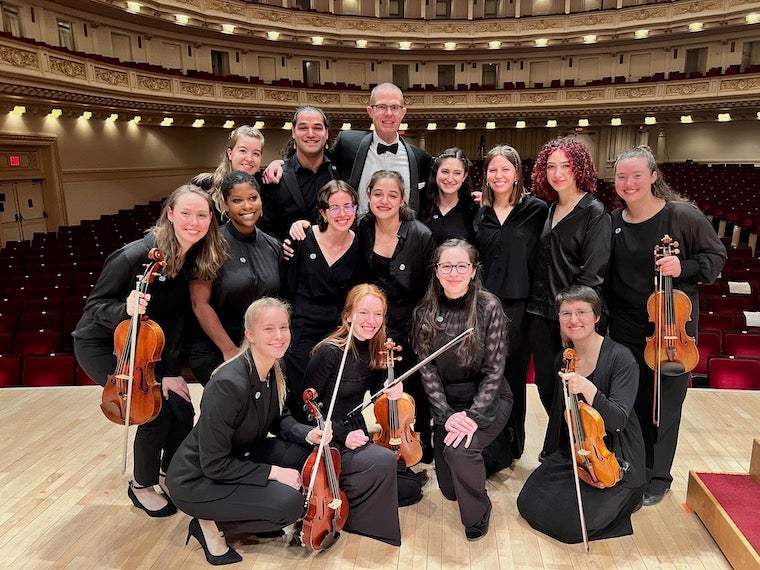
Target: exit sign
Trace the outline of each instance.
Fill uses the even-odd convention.
[[[16,155],[10,155],[9,158],[9,166],[14,167],[19,167],[20,165],[20,156]]]

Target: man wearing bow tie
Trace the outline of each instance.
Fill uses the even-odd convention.
[[[402,91],[393,83],[384,83],[377,86],[372,90],[367,111],[374,125],[374,132],[357,131],[353,130],[340,132],[330,153],[330,157],[338,169],[339,177],[358,190],[359,198],[359,213],[363,214],[368,209],[367,194],[367,185],[373,173],[383,169],[399,171],[406,184],[406,199],[409,206],[417,212],[420,208],[420,197],[424,195],[424,189],[429,175],[431,159],[430,155],[417,147],[406,142],[398,134],[399,127],[406,113]]]

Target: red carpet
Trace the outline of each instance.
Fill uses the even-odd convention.
[[[698,473],[700,478],[748,541],[756,552],[760,552],[760,502],[760,486],[754,481],[750,475],[711,473]]]

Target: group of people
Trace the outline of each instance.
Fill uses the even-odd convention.
[[[113,332],[118,322],[134,314],[147,314],[163,328],[167,341],[156,369],[165,401],[157,418],[138,427],[134,445],[134,477],[127,490],[132,503],[152,517],[170,516],[179,509],[193,517],[187,533],[199,541],[210,564],[227,564],[241,559],[224,537],[243,534],[269,536],[300,520],[305,507],[300,470],[316,445],[332,443],[341,455],[340,485],[350,504],[344,530],[400,546],[399,503],[405,504],[397,454],[373,443],[362,414],[349,414],[369,392],[382,391],[391,400],[413,395],[424,463],[433,463],[442,495],[457,503],[466,538],[475,541],[487,534],[492,512],[485,479],[522,456],[527,436],[543,440],[539,466],[528,479],[516,502],[520,513],[533,528],[567,543],[582,539],[563,410],[562,385],[597,410],[606,424],[608,446],[621,463],[622,480],[613,488],[582,487],[589,539],[632,534],[631,515],[639,506],[657,504],[669,489],[688,371],[662,383],[660,423],[652,425],[652,371],[644,361],[644,345],[652,327],[645,308],[657,271],[674,279],[674,286],[688,294],[694,307],[686,330],[694,336],[698,326],[697,283],[716,280],[727,253],[704,214],[665,183],[651,150],[641,146],[625,152],[616,160],[614,185],[622,206],[610,214],[595,196],[597,173],[588,149],[574,137],[550,141],[539,152],[532,172],[532,192],[526,191],[520,154],[507,144],[493,147],[484,159],[484,188],[471,187],[471,161],[456,147],[434,158],[397,135],[406,109],[401,91],[390,83],[373,89],[368,108],[374,132],[342,131],[327,152],[328,118],[318,107],[300,107],[293,116],[292,154],[259,174],[264,136],[246,125],[233,131],[216,172],[199,176],[167,197],[160,217],[144,238],[116,250],[107,260],[73,335],[76,357],[89,376],[103,385],[114,369]],[[526,378],[532,356],[540,400],[550,420],[545,434],[525,434]],[[335,392],[334,419],[321,428],[302,409],[302,394],[313,387],[326,404]],[[145,294],[131,290],[152,247],[160,248],[167,262],[161,278],[152,281]],[[398,374],[415,369],[401,384],[389,385],[382,351],[388,337],[402,348]],[[196,425],[188,387],[179,370],[185,360],[205,389]],[[679,242],[680,254],[654,260],[654,247],[666,233]],[[578,368],[569,373],[562,368],[561,350],[572,345],[578,353]],[[460,333],[473,329],[459,344],[421,366],[415,366]]]

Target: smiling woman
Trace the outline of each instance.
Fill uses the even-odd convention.
[[[278,293],[280,285],[279,264],[281,249],[279,242],[256,228],[256,223],[261,215],[262,207],[257,183],[251,174],[240,171],[233,171],[224,178],[220,188],[224,203],[224,214],[231,219],[221,228],[221,232],[229,244],[230,254],[215,280],[197,278],[189,283],[193,309],[198,324],[194,327],[188,347],[188,357],[191,368],[197,379],[205,385],[214,369],[220,364],[236,355],[243,337],[242,315],[251,300]]]

